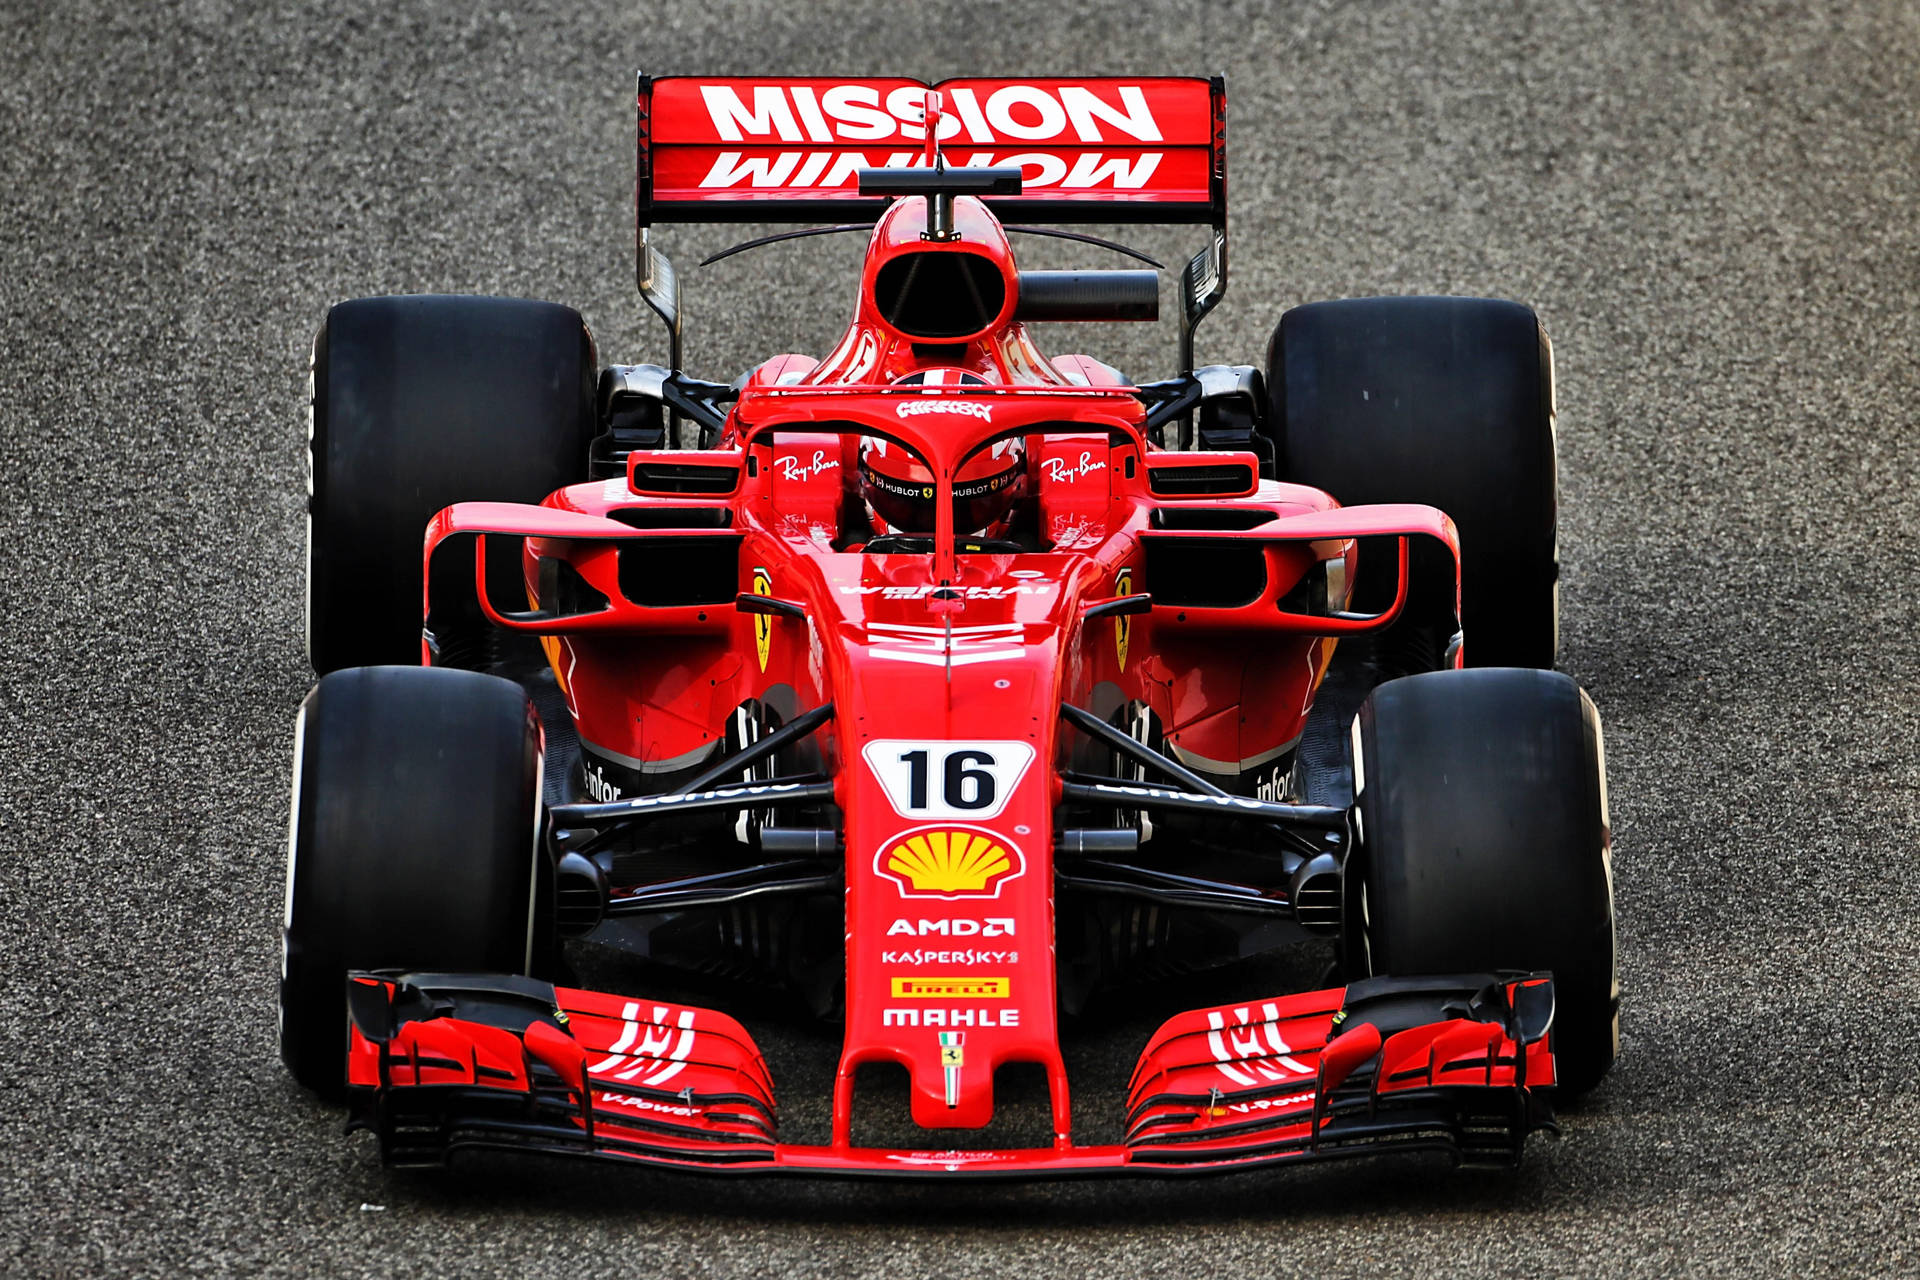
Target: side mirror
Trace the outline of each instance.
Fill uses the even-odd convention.
[[[667,446],[667,408],[662,394],[667,371],[656,366],[635,366],[612,366],[601,371],[596,396],[598,432],[589,446],[589,476],[593,479],[614,479],[626,474],[628,457],[634,450],[658,450]]]

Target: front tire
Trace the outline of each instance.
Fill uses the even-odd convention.
[[[1389,681],[1373,691],[1354,722],[1360,847],[1347,872],[1350,965],[1364,973],[1407,975],[1551,969],[1557,997],[1553,1044],[1560,1089],[1572,1095],[1592,1089],[1608,1071],[1617,1053],[1619,1000],[1603,738],[1598,714],[1584,692],[1563,674],[1515,669],[1438,672]]]
[[[523,690],[509,681],[468,672],[430,668],[376,667],[340,671],[323,678],[302,704],[296,736],[280,1005],[282,1057],[297,1082],[329,1099],[343,1095],[347,1044],[345,984],[349,969],[388,968],[526,974],[535,960],[536,907],[544,871],[538,838],[542,762],[539,726]]]
[[[1376,297],[1312,303],[1285,312],[1269,347],[1269,431],[1275,435],[1280,478],[1323,489],[1344,505],[1412,502],[1435,506],[1454,519],[1461,537],[1461,621],[1468,665],[1552,667],[1558,644],[1557,486],[1552,355],[1549,339],[1532,309],[1509,301],[1456,297]],[[1415,547],[1417,574],[1409,620],[1436,628],[1443,649],[1452,630],[1451,567],[1430,548]],[[1386,607],[1393,585],[1377,566],[1392,563],[1391,543],[1364,545],[1358,591],[1363,601]]]

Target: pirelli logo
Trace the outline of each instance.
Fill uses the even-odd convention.
[[[1006,978],[932,977],[894,977],[891,981],[892,997],[897,998],[987,999],[1004,999],[1010,996],[1010,980]]]

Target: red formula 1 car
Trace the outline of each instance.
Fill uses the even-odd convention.
[[[381,297],[334,306],[314,347],[309,646],[323,678],[302,707],[296,741],[281,1004],[283,1057],[300,1083],[349,1103],[392,1164],[437,1164],[470,1145],[566,1153],[702,1171],[1011,1176],[1212,1171],[1410,1147],[1443,1148],[1472,1163],[1511,1163],[1559,1095],[1593,1088],[1614,1060],[1618,1004],[1602,736],[1593,704],[1553,666],[1557,618],[1552,372],[1547,338],[1525,306],[1467,298],[1376,298],[1298,306],[1281,317],[1265,367],[1192,367],[1192,333],[1226,284],[1224,84],[1195,78],[916,81],[642,78],[639,95],[640,291],[671,330],[675,367],[599,365],[576,312],[493,298]],[[869,237],[850,326],[828,354],[777,356],[722,385],[679,371],[679,299],[653,224],[744,219],[831,222]],[[1009,242],[1029,221],[1207,224],[1212,238],[1180,275],[1181,373],[1137,383],[1091,357],[1043,355],[1028,323],[1154,319],[1154,271],[1021,271]],[[774,1082],[749,1030],[728,1014],[648,993],[675,970],[766,987],[844,1028],[828,1134],[783,1141]],[[1093,999],[1186,974],[1199,999],[1146,1041],[1109,1143],[1077,1143],[1061,1032]],[[1224,967],[1318,935],[1331,942],[1341,986],[1236,1003],[1204,998]],[[996,1131],[996,1080],[1011,1066],[1044,1076],[1051,1137],[1012,1144]],[[904,1076],[920,1147],[854,1141],[873,1071]],[[560,986],[572,938],[611,944],[636,960],[628,995]]]

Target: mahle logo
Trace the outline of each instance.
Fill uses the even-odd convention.
[[[875,860],[875,872],[894,881],[904,897],[997,897],[1002,884],[1024,873],[1024,857],[1018,848],[993,832],[978,828],[942,825],[914,829],[884,843]]]

